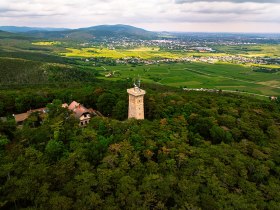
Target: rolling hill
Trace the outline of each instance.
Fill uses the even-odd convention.
[[[139,28],[127,25],[99,25],[101,26],[96,26],[71,30],[61,31],[30,31],[25,33],[27,34],[36,37],[40,38],[49,39],[56,39],[77,40],[98,40],[106,38],[120,38],[125,37],[133,39],[152,39],[157,37],[158,35],[157,33],[149,31]]]
[[[10,85],[20,86],[21,85],[33,85],[61,83],[74,83],[83,82],[83,83],[95,81],[95,71],[87,71],[83,69],[70,66],[69,65],[53,63],[49,63],[16,58],[0,58],[0,87]]]
[[[0,39],[14,39],[23,40],[27,40],[31,38],[29,36],[15,33],[11,33],[6,31],[0,30]]]

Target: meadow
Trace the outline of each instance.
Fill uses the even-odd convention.
[[[136,66],[128,65],[108,66],[96,67],[102,76],[99,78],[104,78],[109,80],[132,79],[140,77],[144,83],[151,83],[155,82],[159,84],[176,87],[199,88],[206,88],[239,91],[261,94],[270,96],[275,95],[280,95],[280,77],[279,73],[269,73],[255,72],[249,67],[225,63],[208,64],[195,62],[196,63],[178,63],[170,64],[148,65],[140,65]],[[110,78],[105,78],[105,75],[109,72],[114,72],[116,75]]]

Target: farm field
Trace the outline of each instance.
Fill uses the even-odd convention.
[[[240,65],[227,64],[223,63],[212,64],[200,63],[178,63],[174,64],[146,65],[134,66],[129,65],[107,66],[97,67],[98,70],[102,76],[99,78],[105,78],[105,75],[111,72],[117,75],[106,79],[111,80],[115,80],[141,77],[141,80],[145,82],[154,82],[165,85],[176,87],[199,88],[210,88],[226,90],[241,91],[266,95],[271,96],[280,94],[280,77],[279,73],[265,73],[252,71],[251,68]]]
[[[223,46],[213,46],[213,48],[222,53],[225,52],[231,54],[244,56],[249,57],[262,57],[266,56],[273,57],[279,57],[280,53],[280,45],[274,44],[263,44],[261,45],[245,45]]]
[[[137,57],[142,59],[165,58],[175,59],[190,56],[219,56],[234,55],[238,55],[246,57],[263,57],[267,56],[272,57],[279,57],[280,53],[280,46],[271,44],[271,45],[248,45],[222,46],[212,46],[217,52],[200,52],[168,51],[160,50],[160,48],[154,47],[141,47],[133,49],[113,49],[93,47],[85,48],[66,48],[67,52],[60,53],[62,56],[69,57],[83,57],[87,58],[94,57],[103,57],[117,59],[128,57]],[[54,45],[58,43],[46,42],[38,42],[38,45],[44,46],[50,45]]]
[[[44,41],[40,42],[33,42],[32,45],[45,46],[59,45],[62,44],[61,42],[57,41]]]
[[[101,57],[117,59],[130,57],[134,57],[144,59],[166,58],[169,59],[178,59],[183,57],[192,56],[222,56],[227,54],[221,53],[208,53],[186,52],[178,52],[176,51],[172,52],[166,51],[162,51],[158,48],[146,47],[140,47],[142,48],[128,49],[129,50],[123,49],[118,49],[96,48],[67,48],[65,49],[69,52],[61,53],[62,56],[69,57],[82,57],[86,58],[97,57]]]
[[[265,54],[270,56],[275,57],[280,55],[280,46],[276,45],[254,45],[232,46],[211,46],[217,51],[212,53],[188,52],[176,50],[163,50],[158,47],[140,47],[132,49],[109,49],[105,47],[98,46],[92,47],[82,47],[76,43],[55,41],[46,41],[16,40],[12,42],[8,39],[1,39],[0,44],[3,46],[0,51],[0,57],[19,59],[24,59],[19,61],[20,62],[31,60],[46,63],[56,63],[68,65],[73,65],[74,69],[86,69],[95,73],[95,68],[99,73],[98,78],[109,80],[123,80],[136,78],[139,75],[144,83],[156,83],[176,87],[201,88],[211,88],[236,91],[242,91],[270,96],[275,95],[280,95],[280,72],[276,73],[253,72],[251,66],[261,66],[263,65],[248,63],[244,65],[239,65],[227,63],[221,63],[211,64],[195,62],[191,63],[178,63],[151,65],[146,65],[138,64],[134,65],[126,64],[119,64],[115,66],[106,66],[106,62],[100,62],[101,67],[93,66],[96,64],[91,61],[84,63],[85,58],[108,58],[117,59],[129,57],[133,57],[153,60],[166,58],[177,59],[184,57],[195,56],[199,57],[233,55],[239,54],[241,55],[252,56]],[[30,68],[29,72],[16,62],[13,70],[21,73],[13,77],[9,77],[7,73],[2,77],[2,81],[12,83],[19,80],[23,83],[31,83],[25,82],[26,78],[33,78],[31,82],[38,82],[35,77],[37,74],[41,75],[39,69]],[[279,65],[266,65],[263,67],[275,68],[279,68]],[[108,78],[104,76],[115,72],[114,76]],[[1,65],[5,65],[6,60],[1,60]],[[24,78],[19,76],[24,74]],[[65,77],[63,73],[63,82]]]

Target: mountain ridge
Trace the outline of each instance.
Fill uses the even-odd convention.
[[[0,30],[12,33],[24,33],[32,31],[60,31],[69,30],[71,29],[65,28],[60,28],[44,27],[36,27],[20,26],[0,26]]]
[[[158,36],[157,32],[148,31],[144,29],[128,25],[118,24],[114,25],[100,25],[87,27],[83,28],[73,29],[64,29],[64,30],[57,28],[58,29],[50,28],[38,28],[34,27],[34,28],[23,27],[9,26],[8,28],[0,25],[0,30],[6,31],[9,30],[8,32],[13,31],[19,33],[28,35],[39,38],[50,39],[56,39],[79,40],[93,40],[107,38],[119,38],[123,37],[139,39],[150,39],[154,38]]]

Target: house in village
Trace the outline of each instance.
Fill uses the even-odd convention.
[[[71,105],[66,104],[62,104],[62,107],[66,108],[71,111],[73,112],[73,116],[77,119],[79,120],[79,124],[80,126],[84,126],[88,124],[93,116],[102,116],[102,114],[100,112],[96,111],[91,108],[88,109],[86,108],[81,104],[75,101],[69,104]],[[44,114],[48,112],[47,108],[42,108],[38,109],[30,110],[25,113],[18,114],[14,115],[15,120],[18,125],[22,125],[25,120],[33,113],[35,112],[39,112],[39,114]]]

